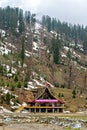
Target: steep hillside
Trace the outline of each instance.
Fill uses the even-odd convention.
[[[0,105],[5,107],[11,110],[13,110],[17,108],[24,102],[26,102],[27,98],[34,99],[34,95],[33,95],[32,91],[36,90],[39,91],[38,87],[39,88],[40,88],[48,86],[55,92],[56,92],[57,97],[62,98],[65,100],[66,106],[67,109],[72,111],[85,110],[87,106],[87,95],[86,97],[87,91],[87,56],[86,49],[84,49],[83,40],[79,38],[77,44],[75,43],[75,39],[72,37],[66,35],[65,31],[57,29],[53,30],[48,30],[48,26],[41,24],[41,22],[37,22],[33,13],[30,17],[34,19],[28,23],[27,19],[23,21],[24,27],[20,29],[21,22],[20,19],[17,19],[17,23],[15,28],[10,25],[8,25],[6,29],[4,25],[2,26],[0,30],[0,85]],[[9,7],[6,9],[10,10]],[[21,10],[18,11],[21,13]]]

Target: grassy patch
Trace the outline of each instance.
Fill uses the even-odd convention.
[[[64,130],[80,130],[80,128],[67,128]]]

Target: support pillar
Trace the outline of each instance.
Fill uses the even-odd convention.
[[[34,110],[34,113],[36,113],[36,107]]]
[[[39,113],[41,113],[41,108],[39,108]]]
[[[52,111],[54,114],[54,107]]]
[[[30,111],[30,107],[28,111],[29,113]]]
[[[46,114],[48,112],[46,107]]]
[[[57,108],[57,112],[59,113],[59,108]]]

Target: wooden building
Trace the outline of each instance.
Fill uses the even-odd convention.
[[[28,100],[27,102],[27,106],[24,107],[24,109],[28,110],[30,112],[35,112],[33,113],[40,112],[54,112],[52,113],[57,112],[63,112],[64,106],[64,101],[63,101],[59,99],[58,99],[54,96],[53,95],[49,89],[49,88],[46,87],[42,93],[34,100]]]

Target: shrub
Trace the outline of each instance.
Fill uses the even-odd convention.
[[[18,77],[19,76],[15,75],[14,80],[16,83],[18,81]]]
[[[65,88],[65,84],[61,84],[61,88]]]
[[[17,87],[20,88],[21,88],[21,82],[18,82]]]
[[[71,97],[76,98],[76,90],[74,89],[72,93],[74,95]]]
[[[9,92],[6,94],[6,102],[9,106],[10,102],[11,96]]]
[[[11,87],[11,91],[14,91],[15,87],[12,83]]]
[[[28,87],[28,83],[26,82],[24,82],[24,87],[27,88]]]
[[[58,97],[61,97],[61,93],[60,94],[59,92]]]

